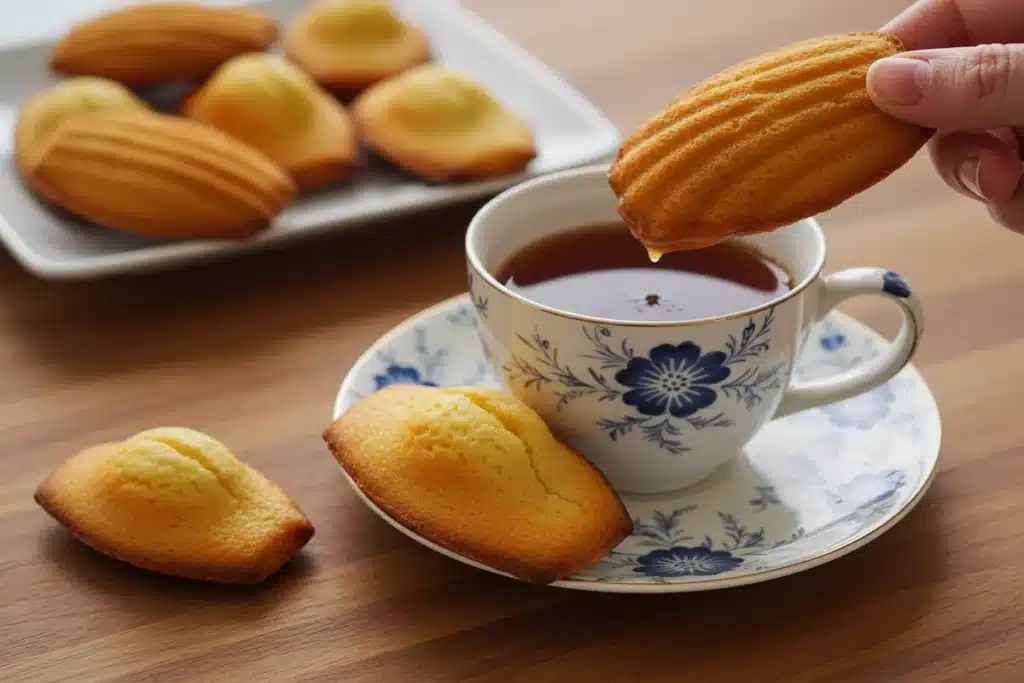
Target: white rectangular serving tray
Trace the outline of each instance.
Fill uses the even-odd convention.
[[[70,23],[127,3],[123,0],[93,0],[87,4],[62,0],[36,0],[8,16],[0,32],[0,239],[21,265],[37,276],[48,279],[84,279],[170,267],[231,255],[425,209],[485,197],[532,176],[609,159],[621,142],[617,128],[579,92],[514,43],[458,3],[442,0],[393,0],[396,11],[425,30],[432,39],[437,62],[460,69],[484,84],[500,102],[517,112],[534,128],[539,154],[524,173],[479,182],[445,185],[421,182],[375,163],[346,184],[297,199],[261,236],[241,241],[166,241],[138,237],[81,222],[48,208],[24,187],[12,160],[13,128],[19,106],[28,96],[56,82],[48,67],[49,51]],[[286,23],[310,0],[270,0],[252,3],[219,2],[260,8]],[[26,26],[25,34],[14,33],[20,21]]]

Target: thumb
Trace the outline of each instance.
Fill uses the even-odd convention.
[[[879,108],[898,118],[927,127],[948,131],[981,130],[1024,125],[1024,44],[997,44],[972,47],[914,51],[877,61],[868,69],[867,84],[869,95]]]

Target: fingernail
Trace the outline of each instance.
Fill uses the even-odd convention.
[[[927,77],[929,66],[927,62],[899,57],[891,57],[882,59],[874,63],[869,71],[871,91],[873,95],[889,105],[898,106],[911,106],[921,101],[923,97],[922,84]]]
[[[979,185],[979,174],[980,164],[978,158],[968,158],[959,165],[956,171],[957,178],[964,189],[971,193],[979,200],[984,200]]]

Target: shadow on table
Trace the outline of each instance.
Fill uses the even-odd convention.
[[[362,672],[372,671],[377,680],[399,680],[410,672],[412,663],[430,673],[430,681],[471,681],[478,683],[508,680],[509,671],[516,670],[523,679],[570,680],[573,671],[607,675],[593,680],[638,681],[668,680],[727,681],[784,680],[787,675],[805,681],[811,667],[824,666],[855,653],[884,648],[914,627],[932,608],[936,585],[944,578],[948,566],[941,540],[939,509],[931,495],[905,520],[874,542],[843,558],[799,574],[761,584],[710,592],[664,595],[625,595],[582,593],[521,584],[453,564],[454,585],[438,588],[422,607],[405,603],[368,620],[362,633],[369,638],[377,627],[391,639],[419,640],[421,644],[332,672],[353,683],[363,681]],[[436,629],[438,604],[450,615],[464,615],[464,627],[425,641],[418,632]]]
[[[277,573],[258,585],[229,585],[200,582],[162,575],[139,569],[98,552],[79,541],[61,527],[50,527],[41,537],[41,554],[49,564],[64,573],[71,589],[98,592],[115,601],[120,609],[138,613],[155,620],[165,617],[170,613],[181,613],[192,607],[216,605],[229,610],[240,610],[239,617],[252,618],[273,610],[288,599],[293,591],[301,586],[304,580],[315,573],[316,565],[307,549],[301,552]]]
[[[367,225],[357,232],[319,237],[278,248],[172,270],[79,282],[45,282],[23,272],[9,256],[0,256],[0,282],[4,287],[8,333],[28,338],[32,352],[70,375],[142,370],[149,365],[198,359],[259,358],[267,346],[281,340],[314,333],[320,328],[369,320],[394,309],[400,316],[465,290],[463,236],[466,227],[480,202]]]

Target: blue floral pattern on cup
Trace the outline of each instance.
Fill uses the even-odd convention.
[[[649,357],[633,357],[627,362],[626,367],[615,374],[615,379],[619,384],[632,388],[623,394],[622,401],[644,415],[655,416],[663,415],[666,411],[676,418],[685,418],[713,404],[718,398],[713,386],[728,378],[731,371],[724,363],[727,355],[720,351],[702,354],[700,346],[688,341],[674,346],[669,344],[660,345],[650,350]]]
[[[913,371],[905,372],[870,393],[775,421],[750,446],[749,459],[742,459],[720,480],[702,490],[649,498],[625,498],[635,526],[632,535],[604,558],[570,578],[570,582],[609,584],[625,589],[717,581],[783,569],[851,543],[887,524],[925,484],[935,465],[939,423],[927,387]],[[556,349],[544,348],[542,338],[528,340],[551,364],[529,363],[568,400],[607,400],[632,411],[630,416],[656,426],[661,420],[692,427],[691,419],[715,417],[717,402],[745,400],[721,389],[746,371],[736,357],[757,353],[757,344],[770,342],[771,324],[767,314],[747,322],[742,335],[717,349],[672,346],[673,351],[636,353],[627,342],[591,326],[582,331],[591,342],[593,365],[585,371],[566,368]],[[346,406],[378,388],[378,379],[427,382],[441,386],[498,384],[481,349],[477,331],[479,315],[476,303],[466,296],[386,339],[355,367],[343,398]],[[805,379],[827,376],[860,364],[878,354],[882,342],[838,314],[816,324],[794,372]],[[668,401],[659,416],[645,416],[623,398],[637,387],[614,377],[637,361],[632,367],[654,372],[660,367],[673,368],[716,392],[716,401],[685,418],[673,417]]]
[[[477,294],[475,290],[475,275],[471,269],[468,273],[468,282],[469,296],[478,317],[486,320],[488,316],[488,311],[489,301],[487,297]]]
[[[584,357],[590,364],[582,368],[570,366],[556,347],[537,330],[530,338],[517,336],[525,349],[513,355],[504,369],[512,380],[520,382],[527,388],[554,391],[559,408],[573,401],[586,400],[620,402],[625,408],[621,417],[600,419],[597,424],[612,441],[636,431],[667,453],[680,454],[690,450],[685,441],[686,431],[732,426],[734,421],[713,407],[721,400],[732,401],[751,411],[769,392],[780,388],[787,368],[784,361],[763,368],[756,363],[770,350],[775,308],[770,308],[762,316],[749,318],[739,335],[730,334],[721,349],[707,350],[692,341],[658,345],[641,354],[636,353],[627,338],[615,339],[611,328],[600,325],[585,325],[580,329],[591,350]]]

